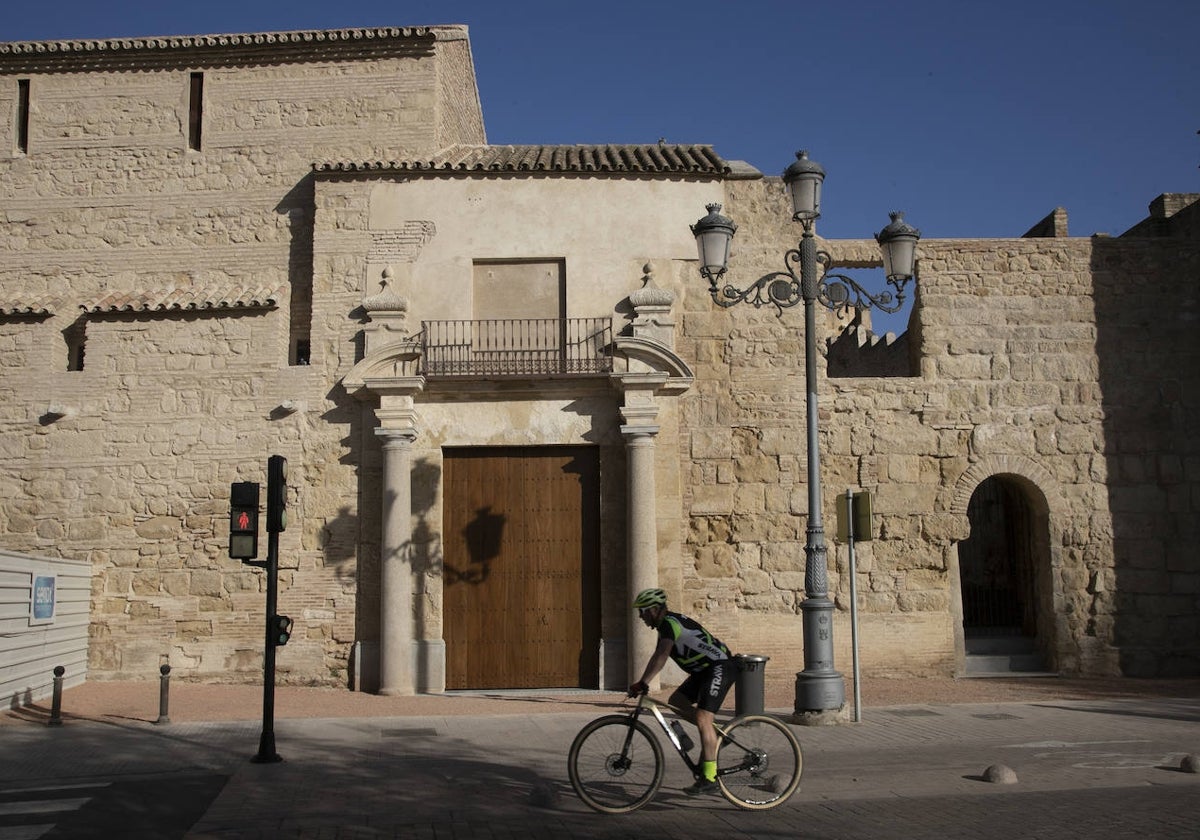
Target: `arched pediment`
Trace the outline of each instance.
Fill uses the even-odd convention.
[[[666,379],[658,390],[670,393],[682,393],[690,388],[694,380],[694,374],[688,364],[669,347],[653,339],[636,336],[621,336],[612,341],[611,348],[614,361],[614,378],[620,380],[631,375],[641,377],[648,375],[657,375]]]
[[[385,345],[358,362],[341,381],[347,392],[358,399],[366,400],[372,397],[392,393],[411,393],[424,387],[424,377],[417,375],[420,352],[420,344],[406,340]]]

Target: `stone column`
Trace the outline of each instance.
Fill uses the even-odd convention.
[[[381,601],[379,663],[379,695],[411,695],[415,693],[413,659],[412,653],[414,645],[412,547],[411,446],[416,437],[415,428],[379,428],[376,433],[383,441],[381,564]]]
[[[646,404],[635,407],[623,407],[622,416],[628,422],[620,428],[626,440],[628,466],[627,489],[628,596],[623,606],[628,616],[628,667],[631,683],[639,677],[657,644],[657,636],[644,626],[631,607],[635,594],[643,589],[658,586],[657,519],[655,480],[655,439],[660,427],[650,424],[657,416],[657,406]]]
[[[643,589],[660,586],[658,548],[658,496],[656,488],[656,439],[659,432],[659,395],[675,395],[687,390],[693,379],[691,370],[673,351],[675,325],[670,314],[676,295],[669,290],[659,288],[654,281],[654,266],[648,263],[644,266],[643,287],[628,296],[635,313],[630,335],[616,338],[614,358],[623,361],[625,368],[613,373],[614,384],[623,395],[621,431],[626,441],[628,471],[627,484],[627,597],[620,607],[626,611],[628,632],[626,644],[630,682],[639,678],[657,645],[657,635],[644,626],[631,607],[634,596]],[[679,522],[677,509],[667,514]]]
[[[382,524],[380,539],[380,592],[379,693],[386,695],[414,695],[417,684],[415,646],[414,592],[411,447],[418,434],[413,397],[424,389],[424,378],[417,374],[420,351],[419,342],[407,332],[408,301],[392,287],[396,271],[389,265],[382,271],[379,292],[362,298],[362,307],[370,316],[364,332],[366,357],[342,380],[347,392],[361,400],[380,399],[375,414],[381,426],[374,431],[382,439],[383,469],[381,484]],[[401,265],[402,279],[410,279],[410,266]]]

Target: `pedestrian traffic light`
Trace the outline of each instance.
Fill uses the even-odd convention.
[[[231,484],[230,501],[229,556],[234,559],[251,560],[257,557],[258,526],[260,487],[257,482],[236,482]]]
[[[273,455],[268,460],[267,519],[267,532],[272,533],[278,533],[286,530],[287,520],[286,503],[287,491],[287,460],[283,456]]]
[[[270,636],[271,644],[278,646],[286,645],[290,637],[293,621],[288,616],[282,615],[272,615],[270,621]]]

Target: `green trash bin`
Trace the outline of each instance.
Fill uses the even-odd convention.
[[[764,713],[765,677],[765,667],[770,657],[760,655],[740,654],[733,657],[740,664],[740,673],[735,684],[735,715],[740,716]]]

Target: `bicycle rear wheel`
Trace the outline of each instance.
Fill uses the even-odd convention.
[[[776,719],[765,715],[751,715],[734,720],[725,730],[718,749],[718,767],[717,776],[723,795],[737,806],[749,810],[761,810],[776,806],[787,800],[798,789],[803,767],[800,743],[788,727]]]
[[[661,745],[646,725],[626,715],[608,715],[591,722],[580,731],[572,743],[568,757],[569,778],[576,792],[589,807],[604,813],[625,813],[641,807],[653,797],[661,784],[665,772]]]

